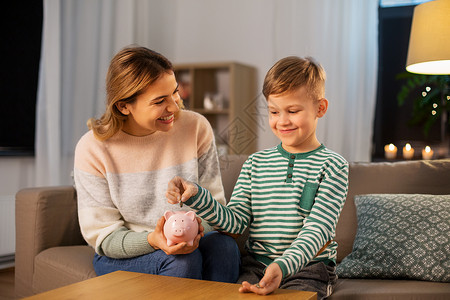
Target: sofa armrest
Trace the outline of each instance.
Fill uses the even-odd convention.
[[[19,191],[16,195],[15,211],[16,233],[16,247],[15,254],[16,258],[15,269],[15,279],[16,291],[27,291],[31,288],[32,278],[34,270],[34,259],[37,254],[46,249],[57,246],[78,245],[86,244],[81,234],[78,222],[76,195],[75,189],[71,186],[28,188]]]

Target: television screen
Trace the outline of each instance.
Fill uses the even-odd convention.
[[[0,13],[0,35],[2,39],[2,47],[0,47],[0,56],[2,60],[2,66],[0,70],[0,91],[2,107],[0,121],[0,155],[24,156],[34,155],[36,102],[41,44],[43,13],[43,1],[8,1],[3,4]]]

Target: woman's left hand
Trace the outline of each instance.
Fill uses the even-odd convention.
[[[163,251],[168,255],[188,254],[191,253],[198,248],[199,243],[200,239],[204,236],[204,228],[199,217],[197,217],[197,221],[199,224],[199,231],[193,242],[193,246],[189,246],[186,242],[179,243],[172,246],[168,246],[166,237],[164,235],[163,230],[165,222],[164,216],[159,219],[159,220],[154,231],[148,234],[147,239],[150,245],[155,249],[159,249]]]

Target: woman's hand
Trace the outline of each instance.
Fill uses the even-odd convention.
[[[198,193],[198,189],[197,185],[178,176],[175,176],[168,184],[168,188],[166,192],[166,197],[169,203],[174,204],[182,202],[183,203]]]
[[[252,285],[246,281],[242,282],[242,286],[239,288],[239,292],[245,293],[250,292],[261,295],[266,295],[273,292],[279,287],[282,280],[282,273],[281,269],[277,263],[271,263],[266,269],[265,274],[259,283]]]
[[[200,239],[204,236],[204,228],[201,223],[201,219],[197,216],[197,221],[199,224],[199,230],[198,234],[195,238],[191,247],[185,242],[179,243],[172,246],[168,246],[166,237],[164,235],[163,230],[165,222],[164,216],[159,219],[159,220],[154,231],[148,234],[147,239],[149,244],[155,249],[159,249],[163,251],[168,255],[187,254],[191,253],[198,248],[199,243]]]

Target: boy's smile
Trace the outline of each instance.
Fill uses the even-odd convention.
[[[316,139],[316,128],[318,119],[324,115],[328,106],[328,102],[326,99],[314,100],[309,96],[305,87],[299,87],[295,92],[278,95],[271,95],[268,97],[269,123],[272,130],[277,137],[281,140],[282,146],[285,150],[291,153],[299,153],[311,151],[320,146],[320,142]]]

